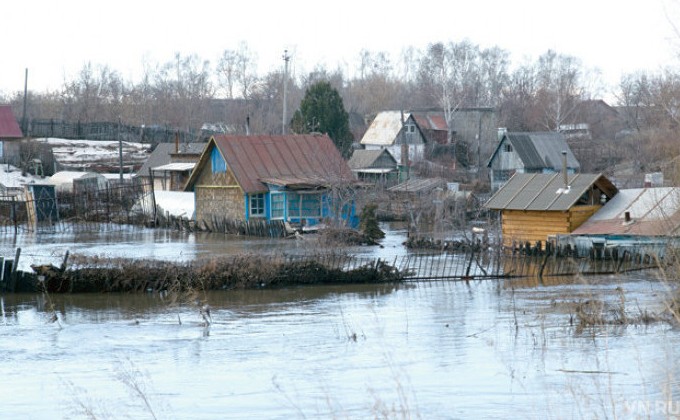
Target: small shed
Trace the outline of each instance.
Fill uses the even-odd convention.
[[[142,166],[137,173],[137,177],[150,183],[151,179],[151,172],[166,165],[174,163],[191,163],[195,164],[199,159],[207,143],[180,143],[177,141],[173,143],[159,143]],[[174,168],[165,174],[162,168],[158,173],[154,174],[154,190],[168,190],[170,183],[166,175],[170,176],[170,172],[175,172]],[[186,172],[184,169],[179,172]],[[185,177],[182,181],[186,181]]]
[[[10,105],[0,105],[0,159],[4,162],[16,164],[18,165],[20,158],[20,144],[23,134]]]
[[[166,191],[182,191],[192,171],[197,164],[194,162],[175,162],[151,168],[154,180],[154,187],[159,183],[155,181],[160,181],[161,190]]]
[[[498,210],[500,213],[503,244],[508,247],[516,243],[547,241],[549,236],[571,233],[585,222],[619,191],[603,174],[529,174],[517,173],[495,193],[484,206],[491,210]]]
[[[107,182],[106,177],[101,174],[92,172],[61,171],[56,173],[49,178],[49,183],[55,186],[57,192],[71,192],[76,194],[95,191],[106,188]]]
[[[387,188],[389,199],[381,203],[381,210],[385,211],[390,217],[402,218],[416,217],[418,215],[426,213],[433,209],[437,202],[442,202],[448,193],[447,182],[441,178],[422,178],[420,179],[410,179],[391,187]]]
[[[379,183],[386,183],[392,180],[396,180],[398,176],[398,167],[397,162],[387,149],[382,149],[372,150],[356,149],[347,163],[356,178],[364,182]]]

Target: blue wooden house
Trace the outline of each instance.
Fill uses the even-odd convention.
[[[353,177],[351,171],[332,141],[327,135],[310,134],[306,135],[258,136],[218,135],[211,138],[187,182],[185,190],[194,192],[196,222],[211,227],[226,220],[251,220],[282,221],[303,226],[314,226],[328,219],[341,220],[353,227],[358,224],[351,196]]]

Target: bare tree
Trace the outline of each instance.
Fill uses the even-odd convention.
[[[233,99],[234,95],[233,93],[236,82],[236,78],[238,59],[238,51],[226,49],[223,53],[219,60],[217,68],[217,74],[219,82],[225,94],[226,98]]]
[[[255,52],[251,51],[246,42],[242,41],[239,45],[235,59],[235,71],[236,79],[240,85],[241,97],[245,99],[248,99],[254,86],[258,80],[257,71],[257,55]]]
[[[187,129],[200,129],[203,122],[203,115],[209,99],[213,97],[213,89],[210,80],[209,62],[200,60],[195,54],[183,57],[178,52],[172,61],[167,62],[154,73],[153,88],[155,101],[161,108],[165,114],[164,123],[177,127]]]
[[[537,75],[537,104],[543,111],[541,124],[545,130],[558,131],[560,127],[572,114],[581,100],[586,98],[587,92],[582,83],[582,67],[580,61],[573,57],[559,54],[550,50],[538,58],[536,77]]]

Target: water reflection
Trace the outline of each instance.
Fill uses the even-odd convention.
[[[653,308],[665,287],[645,279],[605,277],[588,284],[560,284],[531,287],[513,282],[488,281],[415,283],[397,286],[348,286],[294,287],[277,290],[223,291],[206,294],[214,323],[206,328],[196,306],[172,306],[155,294],[104,294],[51,296],[62,327],[47,322],[50,309],[41,295],[1,295],[2,321],[0,328],[0,375],[13,381],[0,381],[0,394],[13,396],[3,403],[3,416],[43,418],[84,417],[82,401],[100,417],[147,416],[144,403],[130,394],[130,385],[119,378],[138,378],[152,407],[166,418],[238,418],[419,417],[529,417],[634,417],[646,414],[626,410],[625,401],[665,399],[664,389],[678,399],[677,365],[678,332],[663,324],[596,329],[594,334],[578,333],[559,303],[581,299],[585,291],[605,300],[617,287],[624,291],[627,300],[644,308]]]

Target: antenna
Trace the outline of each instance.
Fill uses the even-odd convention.
[[[282,57],[284,61],[283,89],[283,104],[282,127],[282,135],[286,134],[287,107],[287,89],[288,69],[288,65],[290,57],[286,48]]]

